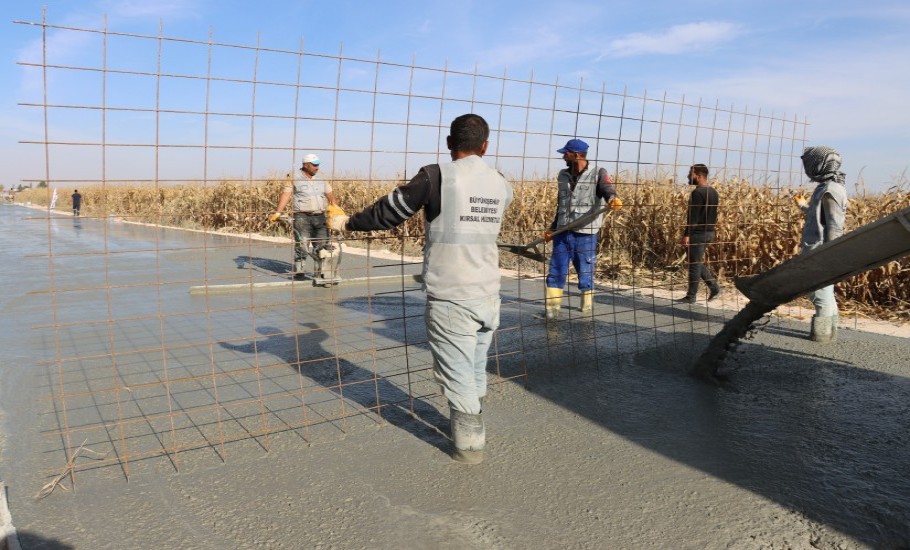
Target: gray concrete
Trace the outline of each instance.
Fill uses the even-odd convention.
[[[806,323],[775,323],[742,344],[727,360],[728,388],[714,388],[695,382],[684,373],[730,313],[607,289],[597,294],[594,317],[580,318],[567,307],[563,322],[549,330],[532,316],[540,311],[540,280],[504,278],[503,324],[491,366],[495,383],[484,406],[489,440],[487,462],[477,467],[456,466],[446,455],[445,407],[434,394],[421,320],[423,298],[414,282],[320,289],[305,286],[213,296],[189,296],[190,285],[235,284],[278,277],[288,250],[246,240],[149,229],[87,219],[22,220],[43,213],[0,206],[0,278],[3,282],[0,373],[3,422],[0,476],[9,486],[10,509],[24,548],[592,548],[617,547],[758,548],[893,548],[910,546],[910,364],[907,339],[842,330],[839,343],[823,347],[808,341]],[[120,463],[77,471],[77,492],[57,491],[41,501],[32,497],[66,461],[59,432],[65,412],[47,397],[61,390],[93,393],[67,398],[66,421],[72,431],[85,424],[90,448],[109,454],[147,451],[149,458],[129,463],[129,482]],[[220,430],[239,439],[220,446],[213,416],[204,414],[214,388],[193,378],[212,372],[213,358],[221,403],[244,402],[261,389],[265,405],[226,407]],[[383,406],[343,420],[333,417],[340,408],[366,408]],[[111,419],[137,419],[120,430],[92,428]],[[168,455],[169,445],[206,441],[192,450]],[[305,404],[285,395],[302,383],[307,389]],[[190,411],[175,417],[175,425],[157,418],[169,409]],[[176,381],[169,396],[160,393],[162,376]],[[70,448],[82,443],[82,432],[71,432]],[[320,371],[326,355],[344,358]],[[270,434],[247,437],[265,422]],[[27,294],[52,287],[68,292]],[[297,427],[306,410],[307,427]]]

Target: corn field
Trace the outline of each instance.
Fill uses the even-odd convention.
[[[82,216],[104,218],[111,216],[133,221],[212,231],[274,235],[284,231],[281,225],[269,225],[268,219],[285,184],[282,177],[253,183],[226,180],[210,185],[161,186],[99,185],[83,187]],[[657,281],[685,268],[684,252],[679,243],[683,227],[689,188],[677,184],[656,181],[622,184],[622,174],[616,187],[626,206],[608,218],[600,239],[599,277],[620,280],[645,277]],[[811,189],[785,189],[736,180],[713,182],[721,198],[716,242],[708,249],[708,261],[721,281],[769,269],[797,253],[803,220],[791,198],[797,194],[809,194]],[[910,258],[856,276],[836,286],[839,300],[848,308],[883,320],[910,321]],[[524,243],[540,236],[552,221],[556,205],[555,186],[540,181],[514,182],[514,200],[504,219],[502,241]],[[862,226],[910,205],[910,192],[899,186],[878,194],[852,189],[847,216],[847,231]],[[393,184],[377,184],[357,178],[333,180],[332,185],[342,207],[349,213],[359,211],[387,193]],[[414,253],[423,245],[423,219],[419,214],[394,230],[376,233],[372,238],[390,249]],[[50,202],[50,189],[30,189],[19,193],[16,201],[45,206]],[[508,254],[501,255],[504,267],[542,270],[542,265]],[[64,191],[55,207],[62,212],[71,210],[70,195]]]

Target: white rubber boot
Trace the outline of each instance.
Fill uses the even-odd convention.
[[[561,307],[563,289],[559,288],[554,288],[546,287],[546,294],[545,306],[546,310],[546,319],[549,321],[558,319],[559,311]]]
[[[480,464],[484,459],[485,435],[485,428],[481,414],[470,414],[461,412],[450,408],[450,426],[453,445],[452,460],[467,464]]]
[[[837,315],[823,317],[813,316],[811,320],[811,325],[809,339],[819,343],[828,343],[836,340],[838,319]]]
[[[589,290],[585,291],[582,291],[581,298],[581,302],[580,311],[584,313],[585,312],[591,312],[593,305],[593,290]]]

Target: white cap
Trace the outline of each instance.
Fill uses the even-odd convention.
[[[309,163],[317,166],[320,164],[320,160],[318,156],[314,154],[306,154],[303,158],[303,162],[304,164]]]

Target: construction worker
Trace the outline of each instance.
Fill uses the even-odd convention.
[[[606,202],[614,211],[623,207],[606,169],[597,167],[587,161],[588,144],[580,139],[571,139],[557,152],[562,154],[567,167],[558,173],[557,211],[549,230],[544,233],[545,240],[554,242],[546,282],[545,316],[547,320],[557,320],[569,270],[569,261],[574,266],[578,277],[578,287],[582,295],[580,311],[590,312],[593,304],[593,276],[598,235],[603,223],[602,216],[579,228],[552,235],[558,229],[600,208]]]
[[[847,202],[844,173],[840,171],[842,160],[840,154],[833,148],[824,146],[806,147],[801,157],[806,175],[817,184],[809,200],[799,195],[795,199],[796,203],[805,214],[806,218],[801,241],[801,254],[843,235]],[[839,315],[833,285],[828,285],[809,294],[810,300],[817,310],[811,320],[810,339],[817,342],[824,343],[836,340]]]
[[[427,296],[425,319],[428,342],[434,358],[434,375],[449,403],[453,460],[474,465],[483,461],[485,434],[481,403],[486,393],[486,373],[487,355],[500,315],[500,279],[497,240],[505,210],[512,199],[512,188],[502,175],[481,160],[488,147],[489,127],[483,117],[467,113],[453,120],[447,142],[453,162],[425,166],[407,183],[352,217],[330,214],[329,227],[339,231],[362,231],[387,229],[400,225],[423,208],[425,214],[426,234],[423,269],[423,285]]]
[[[326,228],[326,204],[337,205],[330,183],[319,176],[320,160],[316,154],[308,154],[304,156],[300,172],[283,190],[280,196],[276,212],[269,218],[271,222],[277,221],[293,195],[293,230],[295,245],[293,272],[297,274],[303,274],[307,255],[311,254],[318,263],[320,249],[331,245],[328,240],[328,232]],[[312,243],[313,250],[309,250]]]
[[[689,184],[695,186],[690,195],[687,210],[687,219],[681,243],[686,250],[688,266],[688,282],[686,295],[676,301],[691,304],[696,303],[700,281],[704,280],[709,289],[708,301],[714,300],[721,292],[721,288],[710,268],[704,262],[706,246],[714,241],[719,199],[718,193],[708,182],[709,169],[703,164],[694,164],[690,168],[687,178]]]
[[[79,192],[77,188],[71,196],[73,216],[80,216],[82,199],[82,195]]]

